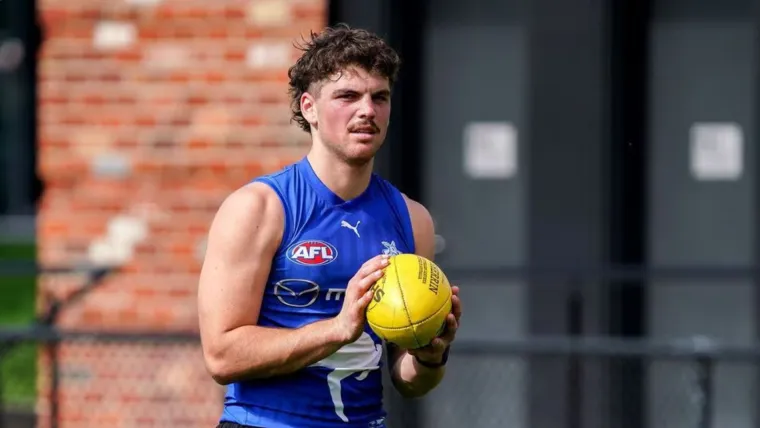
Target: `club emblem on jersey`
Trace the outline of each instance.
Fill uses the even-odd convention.
[[[401,254],[396,247],[396,245],[395,241],[387,242],[382,240],[382,244],[384,248],[382,252],[382,254],[392,256]]]
[[[295,263],[307,266],[316,266],[325,265],[335,260],[338,254],[336,248],[332,245],[326,242],[317,240],[308,240],[298,242],[289,248],[287,254],[288,258]]]

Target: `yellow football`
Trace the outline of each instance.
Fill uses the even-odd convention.
[[[373,287],[373,299],[368,305],[366,314],[368,323],[372,329],[380,338],[406,349],[413,349],[426,346],[443,331],[447,315],[451,312],[451,286],[445,274],[435,263],[423,257],[412,254],[391,255],[384,275]]]

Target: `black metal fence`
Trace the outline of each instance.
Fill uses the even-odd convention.
[[[218,407],[221,403],[221,389],[216,387],[204,372],[198,337],[194,334],[111,333],[76,331],[61,331],[45,326],[0,330],[0,366],[6,361],[15,361],[16,366],[29,366],[29,358],[34,358],[35,378],[31,386],[28,376],[16,377],[21,384],[5,381],[5,388],[0,393],[0,402],[5,414],[5,424],[0,423],[1,428],[37,426],[51,427],[72,426],[206,426],[218,417]],[[6,367],[6,373],[13,370],[13,363]]]
[[[709,345],[700,339],[663,343],[607,338],[557,338],[533,338],[501,344],[468,342],[458,342],[447,382],[421,403],[414,416],[414,421],[404,420],[404,426],[551,427],[585,428],[589,427],[677,427],[692,428],[745,427],[755,426],[750,403],[758,397],[753,392],[755,371],[760,353],[758,348]],[[541,371],[552,372],[554,384],[534,384],[532,377]],[[750,382],[737,382],[737,372]],[[725,402],[739,398],[736,406]],[[472,383],[481,384],[481,388],[471,388]],[[731,392],[726,390],[737,386],[738,390]],[[715,408],[720,404],[722,415]]]
[[[447,380],[427,398],[420,400],[403,400],[389,393],[389,427],[520,427],[549,426],[531,423],[531,407],[547,411],[555,405],[542,401],[542,391],[531,391],[531,365],[553,370],[558,367],[556,388],[566,388],[566,404],[555,414],[544,414],[542,419],[553,426],[576,427],[618,427],[622,426],[712,428],[754,426],[754,414],[723,415],[722,420],[733,419],[733,425],[720,424],[716,416],[716,391],[722,391],[724,412],[731,412],[733,399],[748,404],[757,398],[752,388],[729,391],[732,386],[715,387],[733,373],[733,383],[742,377],[754,385],[755,370],[760,360],[760,349],[712,345],[698,340],[659,344],[602,338],[534,338],[529,340],[498,343],[459,342],[453,350]],[[5,387],[0,394],[2,428],[74,426],[211,426],[219,415],[223,390],[209,380],[202,367],[198,339],[193,334],[170,334],[63,332],[43,327],[0,330],[0,366],[4,366],[4,377],[14,367],[7,362],[33,357],[38,371],[34,384],[16,384],[0,381]],[[629,370],[637,370],[645,385],[640,392],[644,397],[621,396],[615,378]],[[480,389],[461,388],[460,379],[482,384]],[[642,400],[647,404],[631,405]]]
[[[0,260],[0,280],[5,283],[0,290],[0,296],[17,281],[24,286],[29,286],[27,279],[40,275],[56,275],[73,274],[85,277],[81,286],[61,300],[47,295],[48,305],[31,325],[23,328],[0,328],[0,428],[8,426],[28,426],[36,423],[39,401],[38,402],[39,386],[47,381],[53,397],[57,397],[59,384],[61,377],[59,360],[60,346],[66,335],[55,327],[61,310],[69,304],[74,303],[98,286],[107,275],[115,270],[114,268],[84,266],[40,267],[34,261],[19,259],[21,260]],[[51,399],[47,410],[49,426],[59,426],[58,410],[59,400]],[[44,376],[36,375],[39,369],[45,369]],[[48,364],[40,365],[41,358],[45,359]]]
[[[753,411],[758,398],[760,347],[724,344],[702,336],[664,342],[607,337],[539,337],[495,342],[459,339],[453,349],[445,382],[423,400],[403,400],[388,388],[389,427],[408,427],[643,428],[731,428],[756,427],[758,418]],[[34,325],[17,328],[0,328],[0,428],[78,426],[213,426],[219,415],[224,390],[210,380],[203,367],[198,338],[195,334],[126,332],[63,331],[55,327],[56,315],[67,302],[56,302]],[[556,286],[583,283],[585,278],[607,277],[620,281],[638,280],[652,272],[629,270],[599,271],[585,274],[543,270],[539,272],[522,272],[520,277],[551,276]],[[667,270],[656,273],[661,277],[734,278],[751,281],[757,273],[750,270]],[[96,286],[109,270],[89,270],[88,280],[74,296],[74,300]]]

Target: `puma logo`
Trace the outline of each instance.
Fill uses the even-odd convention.
[[[360,223],[358,220],[355,226],[353,226],[349,223],[347,221],[343,220],[342,222],[341,220],[341,227],[344,227],[349,229],[353,231],[356,235],[356,236],[360,238],[360,235],[358,231],[358,227]]]

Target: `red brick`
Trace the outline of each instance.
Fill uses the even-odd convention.
[[[92,0],[42,0],[38,7],[45,37],[39,56],[39,174],[46,183],[39,216],[39,260],[45,265],[63,265],[85,261],[90,243],[106,234],[109,219],[118,215],[133,215],[137,204],[153,203],[157,208],[146,219],[149,233],[120,271],[80,301],[61,312],[60,325],[66,328],[99,328],[109,330],[197,331],[196,288],[201,263],[197,255],[215,212],[226,195],[249,180],[300,158],[308,147],[307,136],[289,123],[286,64],[254,69],[247,65],[249,50],[254,43],[290,44],[299,36],[326,23],[326,1],[287,2],[286,22],[253,22],[247,15],[250,2],[165,0],[152,7]],[[62,378],[60,418],[61,426],[211,426],[218,417],[223,390],[212,382],[205,371],[198,346],[171,345],[69,344],[60,360],[68,375]],[[92,45],[93,30],[102,19],[135,23],[137,34],[135,43],[122,49],[100,50]],[[43,309],[52,297],[63,298],[84,284],[84,275],[44,276],[39,280],[38,307]],[[93,175],[92,162],[102,154],[119,155],[131,169],[119,179]],[[39,406],[39,427],[47,426],[49,379],[48,357],[40,352]],[[83,402],[90,413],[81,413]],[[74,376],[78,371],[92,378]]]
[[[91,326],[90,328],[95,328],[104,322],[104,315],[101,310],[90,308],[92,309],[87,309],[83,311],[81,321],[85,324]]]

